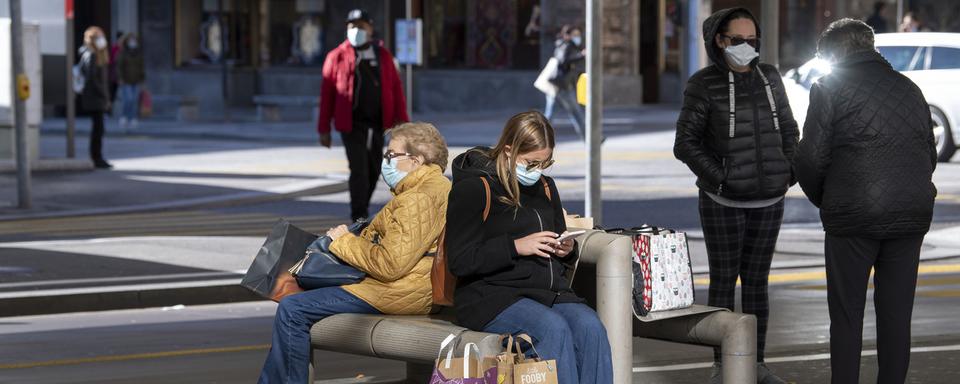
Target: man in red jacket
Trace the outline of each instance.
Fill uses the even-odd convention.
[[[331,121],[340,133],[347,155],[350,171],[349,184],[351,204],[351,218],[355,220],[368,217],[369,202],[378,182],[381,166],[384,143],[384,131],[400,123],[410,121],[406,111],[406,104],[398,72],[393,57],[380,40],[372,39],[374,30],[370,16],[366,11],[355,9],[347,14],[347,40],[328,53],[323,66],[318,127],[321,146],[331,147]]]

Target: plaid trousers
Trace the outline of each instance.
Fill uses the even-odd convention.
[[[784,212],[784,200],[768,207],[747,209],[728,207],[717,203],[701,191],[699,201],[699,208],[702,227],[708,255],[710,274],[708,305],[735,310],[736,286],[739,277],[742,288],[741,296],[742,312],[755,315],[757,319],[757,360],[763,362],[767,326],[769,315],[768,280],[772,260]],[[720,348],[715,348],[714,356],[716,361],[720,361]]]

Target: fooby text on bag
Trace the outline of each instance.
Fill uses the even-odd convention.
[[[558,378],[556,360],[545,360],[541,359],[535,348],[533,343],[529,336],[525,334],[521,334],[516,337],[525,341],[530,345],[533,350],[535,358],[526,359],[524,353],[518,349],[517,357],[517,361],[514,365],[513,380],[513,384],[558,384]]]

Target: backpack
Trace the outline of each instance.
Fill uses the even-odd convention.
[[[437,251],[433,261],[431,273],[432,295],[434,305],[445,306],[453,306],[454,297],[454,293],[456,286],[456,277],[452,275],[447,267],[447,255],[445,247],[445,238],[446,228],[444,228],[439,237]],[[485,192],[485,205],[482,216],[482,222],[486,222],[491,206],[491,190],[489,182],[485,177],[481,177]],[[552,195],[545,177],[541,179],[548,200],[552,201]]]
[[[84,65],[89,59],[87,54],[84,54],[81,58],[79,62],[73,65],[72,70],[72,86],[74,93],[78,94],[82,94],[85,87],[86,81],[86,75],[84,71]]]

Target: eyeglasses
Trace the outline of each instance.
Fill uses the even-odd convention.
[[[758,39],[754,38],[745,38],[733,36],[726,35],[722,35],[722,37],[730,40],[732,46],[736,46],[745,43],[756,49],[758,44]]]
[[[525,167],[527,171],[532,171],[536,169],[544,170],[548,168],[554,164],[555,160],[551,159],[543,161],[530,161],[526,162],[526,166]]]
[[[404,152],[395,152],[392,150],[387,150],[383,155],[384,159],[391,160],[398,157],[405,156],[409,156],[407,157],[413,156],[413,154]]]

